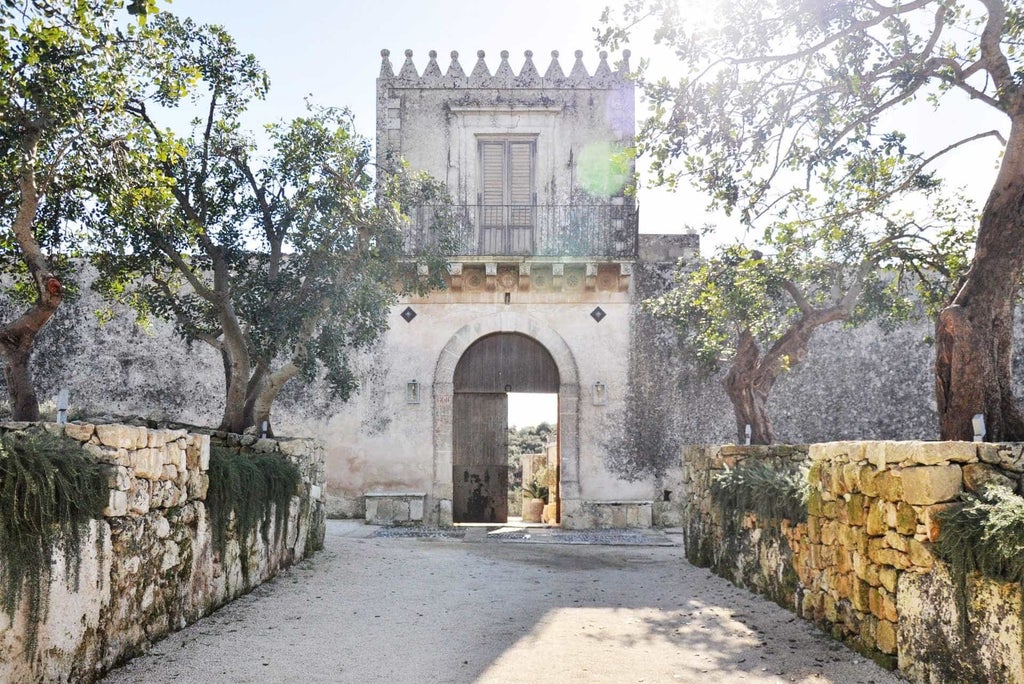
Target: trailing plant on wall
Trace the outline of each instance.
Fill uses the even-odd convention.
[[[288,516],[291,497],[295,494],[302,477],[296,465],[280,456],[271,454],[240,454],[225,447],[211,447],[208,489],[206,503],[209,510],[214,549],[223,562],[227,548],[229,524],[234,513],[236,537],[238,541],[241,567],[244,580],[249,583],[249,541],[258,525],[264,543],[270,544],[271,513],[273,513],[274,539],[279,539],[282,534],[287,534]]]
[[[740,515],[745,512],[750,512],[765,520],[778,520],[787,519],[793,522],[802,522],[807,520],[807,502],[809,491],[806,471],[801,469],[781,468],[762,461],[747,461],[734,468],[727,468],[711,480],[711,495],[716,504],[727,511],[733,511]]]
[[[74,440],[34,429],[22,432],[8,432],[0,435],[0,527],[0,606],[10,619],[26,596],[29,610],[25,649],[26,657],[35,651],[40,620],[46,608],[50,564],[55,548],[63,549],[67,579],[77,591],[81,559],[81,546],[91,520],[101,518],[109,497],[107,466],[97,462]]]
[[[967,635],[967,579],[973,572],[997,581],[1024,583],[1024,498],[1002,486],[989,486],[976,493],[965,492],[961,497],[962,505],[945,510],[938,515],[940,526],[938,538],[933,548],[934,553],[948,564],[954,585],[962,629]]]

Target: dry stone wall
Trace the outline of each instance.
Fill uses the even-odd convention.
[[[322,547],[325,530],[323,495],[324,475],[322,446],[311,440],[260,440],[247,436],[198,434],[181,429],[156,430],[133,426],[74,423],[64,426],[46,423],[46,429],[78,440],[98,460],[111,465],[109,503],[102,519],[93,522],[81,547],[83,555],[77,584],[66,570],[65,559],[59,547],[55,554],[35,652],[25,653],[29,611],[24,602],[12,621],[0,611],[0,681],[92,681],[115,665],[146,650],[155,641],[209,613]],[[297,465],[303,478],[291,501],[287,524],[277,536],[271,519],[268,544],[255,529],[247,544],[240,545],[236,532],[229,528],[226,554],[219,558],[213,548],[206,498],[211,441],[241,451],[278,453]],[[247,573],[243,573],[242,548],[248,548]],[[0,429],[20,429],[26,424],[4,424]]]
[[[1021,444],[977,444],[966,442],[874,442],[830,442],[803,447],[687,447],[683,455],[681,515],[685,525],[687,558],[747,588],[769,597],[914,682],[1024,682],[1024,605],[1020,586],[972,576],[964,589],[956,588],[944,563],[935,558],[931,548],[938,535],[937,513],[954,505],[961,493],[995,481],[1021,492],[1024,461]],[[749,459],[766,460],[778,466],[807,466],[810,489],[806,522],[760,520],[751,513],[721,510],[712,499],[710,484],[718,472]],[[959,615],[957,592],[963,589],[967,615]]]

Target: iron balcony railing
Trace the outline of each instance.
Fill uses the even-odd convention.
[[[548,205],[463,205],[454,207],[451,220],[454,224],[457,256],[496,256],[517,255],[599,257],[636,257],[638,241],[638,209],[631,203],[623,201],[598,204]],[[423,206],[410,211],[410,224],[406,229],[406,249],[410,254],[436,244],[436,224],[444,221],[431,206]]]

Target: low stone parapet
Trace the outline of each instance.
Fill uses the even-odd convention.
[[[28,651],[29,598],[24,597],[12,620],[0,610],[0,681],[64,681],[91,682],[122,661],[146,651],[154,641],[196,620],[322,547],[325,530],[323,493],[324,475],[322,446],[312,440],[262,440],[243,447],[238,436],[214,436],[182,430],[157,430],[134,426],[74,423],[64,426],[45,424],[46,430],[78,440],[95,459],[109,465],[109,502],[102,519],[92,521],[80,546],[82,554],[77,574],[68,570],[67,560],[59,547],[53,557],[34,649]],[[208,489],[211,439],[237,450],[274,452],[298,465],[302,480],[290,503],[286,523],[277,535],[273,519],[267,521],[267,536],[255,529],[246,543],[240,543],[233,525],[229,526],[224,557],[214,550],[206,497]],[[0,430],[23,429],[23,424],[6,424]]]
[[[648,500],[632,500],[588,501],[582,501],[581,518],[587,522],[583,527],[607,529],[652,528],[652,510],[653,502]]]
[[[426,492],[367,492],[365,496],[365,519],[367,524],[384,525],[408,525],[423,524],[424,518]]]
[[[783,604],[858,650],[916,682],[998,681],[1024,683],[1024,610],[1020,587],[974,575],[965,587],[955,588],[944,563],[931,552],[939,531],[938,514],[956,503],[962,493],[994,481],[1021,493],[1024,445],[957,442],[836,442],[799,447],[688,447],[683,456],[683,515],[687,556],[691,561]],[[738,467],[748,459],[808,469],[809,494],[806,522],[762,520],[749,511],[722,511],[711,494],[711,482],[725,468]],[[952,599],[956,590],[966,592],[961,601]]]

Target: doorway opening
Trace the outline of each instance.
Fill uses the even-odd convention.
[[[509,461],[508,522],[554,524],[558,523],[558,489],[559,479],[558,442],[558,395],[550,393],[510,393],[508,404],[508,457]]]
[[[460,358],[455,368],[452,420],[452,504],[453,522],[507,524],[510,518],[522,517],[523,484],[533,485],[529,501],[533,511],[540,504],[542,512],[539,520],[557,524],[560,518],[560,465],[557,423],[547,436],[553,440],[551,447],[544,443],[543,456],[533,453],[523,470],[530,482],[524,483],[510,460],[510,405],[514,407],[514,423],[523,420],[519,417],[527,405],[554,404],[554,419],[557,420],[559,373],[552,356],[545,347],[531,337],[518,333],[496,333],[482,337],[469,346]],[[519,398],[524,394],[552,398],[530,401]],[[517,502],[521,508],[515,516]]]

